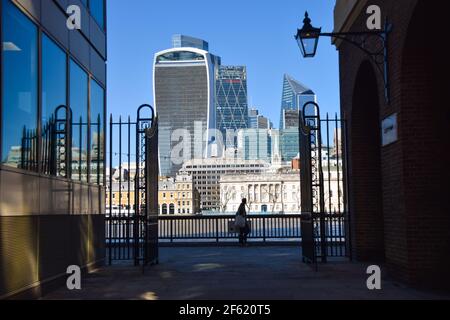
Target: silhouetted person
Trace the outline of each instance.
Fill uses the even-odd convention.
[[[250,232],[249,223],[248,225],[247,216],[246,206],[247,204],[247,199],[243,199],[241,204],[236,215],[236,225],[239,229],[239,242],[242,246],[247,244],[247,239]]]

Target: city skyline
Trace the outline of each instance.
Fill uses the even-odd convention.
[[[242,23],[225,28],[217,22],[224,15],[223,10],[214,10],[215,15],[206,15],[201,12],[197,12],[185,4],[176,2],[176,6],[180,9],[168,18],[156,14],[163,9],[159,3],[153,5],[147,1],[135,0],[136,6],[130,6],[121,2],[113,2],[108,6],[109,22],[115,20],[127,21],[123,24],[108,24],[109,39],[108,82],[111,89],[108,93],[108,112],[127,116],[130,110],[144,103],[153,103],[151,67],[151,57],[156,53],[171,46],[172,35],[183,34],[207,40],[211,51],[219,54],[223,58],[222,65],[246,65],[248,75],[248,107],[255,106],[278,127],[279,120],[279,103],[281,96],[283,74],[287,73],[312,87],[318,96],[322,112],[329,112],[333,114],[338,111],[339,104],[337,54],[334,47],[324,41],[316,59],[309,61],[302,60],[298,48],[293,40],[296,26],[301,25],[301,12],[307,9],[316,16],[317,23],[329,30],[333,29],[333,3],[308,3],[304,1],[286,1],[284,6],[273,3],[263,3],[259,11],[248,19],[239,19]],[[139,38],[131,30],[142,30],[148,40],[144,41],[138,51],[123,50],[123,46],[132,46],[133,41],[140,42]],[[249,12],[253,12],[251,3],[238,3],[240,8],[236,18],[243,16],[247,17]],[[149,28],[146,22],[148,17],[157,28]],[[326,69],[328,81],[323,81],[323,73],[319,71]],[[124,101],[123,91],[130,93]],[[211,10],[221,6],[213,3]],[[283,21],[274,25],[269,21]],[[289,8],[298,8],[294,12]],[[143,10],[136,10],[137,6]],[[269,39],[263,40],[266,35]],[[254,31],[260,29],[261,33]]]

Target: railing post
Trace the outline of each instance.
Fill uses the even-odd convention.
[[[219,235],[219,218],[215,218],[216,222],[216,242],[218,243],[220,242]]]
[[[170,220],[170,241],[172,244],[174,240],[173,237],[174,239],[173,234],[173,220],[172,218],[168,219]]]
[[[263,217],[263,242],[266,243],[266,219],[267,218]]]

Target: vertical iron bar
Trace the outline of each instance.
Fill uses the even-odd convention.
[[[98,127],[97,140],[97,184],[101,186],[102,182],[100,178],[101,164],[101,155],[102,151],[101,142],[101,118],[99,113],[98,118],[98,122],[97,129]]]
[[[83,146],[84,148],[82,141],[83,138],[82,133],[82,117],[80,117],[79,124],[79,181],[83,181],[82,174],[82,160]]]
[[[338,209],[339,213],[342,213],[341,202],[341,189],[340,185],[341,181],[340,176],[340,164],[341,158],[339,154],[341,152],[339,144],[340,144],[339,133],[337,129],[336,131],[336,136],[337,134],[336,140],[337,140],[336,144],[337,162],[337,172],[338,192]],[[338,128],[338,122],[339,122],[337,113],[336,112],[335,119],[335,124],[336,128]],[[341,134],[342,136],[342,132],[341,130]]]
[[[128,158],[128,175],[127,179],[128,179],[127,183],[128,195],[128,216],[125,222],[126,233],[125,238],[126,236],[127,258],[130,259],[130,229],[131,207],[131,119],[129,115],[128,120],[127,128],[128,142],[128,146],[127,144],[128,152],[127,154]]]
[[[332,198],[333,198],[331,185],[331,180],[332,176],[331,174],[330,147],[330,127],[329,123],[330,119],[329,120],[329,115],[327,112],[326,118],[326,122],[327,146],[327,150],[328,156],[327,154],[328,170],[328,198],[329,206],[328,204],[329,214],[332,214]]]
[[[109,248],[109,265],[112,265],[112,244],[113,246],[112,239],[112,224],[113,214],[112,216],[113,201],[112,196],[113,198],[113,175],[112,171],[113,163],[113,117],[111,113],[110,120],[110,150],[109,177],[109,198],[110,202],[109,207],[109,220],[108,218],[109,236],[108,240]]]
[[[120,115],[119,120],[119,141],[118,139],[119,147],[119,200],[119,224],[120,222],[119,228],[120,232],[119,236],[119,240],[121,244],[121,250],[120,257],[122,260],[124,253],[122,249],[122,244],[124,228],[123,220],[122,203],[122,118]]]

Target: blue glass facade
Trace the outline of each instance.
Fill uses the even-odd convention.
[[[302,110],[305,103],[311,101],[316,101],[316,96],[314,92],[294,79],[288,75],[285,75],[284,78],[280,117],[280,129],[286,129],[285,124],[290,121],[285,121],[284,117],[285,113],[284,110]]]
[[[299,152],[299,135],[298,128],[293,128],[289,129],[280,130],[280,146],[281,160],[284,162],[291,162],[294,158],[298,156]]]
[[[64,282],[64,274],[68,265],[77,265],[84,269],[102,264],[105,258],[104,237],[105,189],[104,185],[105,155],[105,119],[106,61],[105,0],[75,0],[71,1],[49,0],[16,1],[0,0],[0,63],[1,67],[0,100],[0,226],[6,226],[15,232],[0,232],[1,253],[0,264],[0,301],[23,293],[36,298],[52,283]],[[81,6],[82,25],[80,30],[68,28],[66,24],[68,3]]]
[[[269,130],[265,129],[243,129],[238,132],[238,152],[240,157],[245,160],[261,160],[271,162],[272,156],[272,138]]]
[[[209,45],[207,41],[200,39],[184,35],[177,34],[172,37],[172,44],[173,48],[195,48],[200,49],[205,51],[209,51]]]
[[[308,102],[314,102],[317,100],[314,92],[288,75],[284,75],[280,122],[280,150],[282,161],[288,162],[295,158],[299,153],[299,134],[298,129],[300,112],[303,112],[303,106]]]
[[[238,66],[221,66],[216,72],[216,104],[217,128],[221,131],[227,147],[237,147],[237,142],[234,138],[234,134],[229,133],[248,128],[249,118],[247,88],[247,76],[246,67]]]

